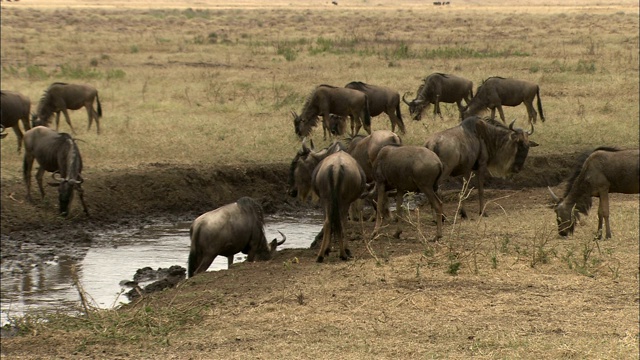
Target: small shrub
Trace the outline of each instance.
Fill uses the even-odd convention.
[[[46,71],[41,68],[40,66],[34,65],[28,65],[26,69],[28,78],[34,80],[43,80],[48,78],[49,76]]]
[[[126,74],[123,70],[119,69],[112,69],[108,71],[107,70],[106,78],[107,80],[120,79],[124,78],[126,75]]]
[[[134,54],[139,52],[139,47],[136,45],[131,45],[130,48],[130,52]]]

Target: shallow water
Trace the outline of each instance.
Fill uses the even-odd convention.
[[[0,285],[1,315],[1,325],[8,323],[10,317],[21,316],[27,311],[53,311],[73,312],[80,307],[78,290],[73,284],[72,269],[74,267],[81,286],[90,297],[91,303],[100,308],[109,308],[129,301],[123,293],[130,289],[119,284],[124,280],[131,280],[138,269],[145,267],[150,267],[155,270],[159,268],[168,268],[173,265],[179,265],[186,268],[190,242],[188,233],[191,222],[183,222],[175,224],[161,223],[148,226],[142,229],[125,229],[95,235],[86,249],[86,255],[79,262],[68,256],[60,255],[53,261],[42,263],[28,271],[3,271]],[[282,231],[287,237],[287,241],[278,249],[295,248],[307,248],[321,229],[322,221],[319,214],[310,213],[303,216],[291,217],[267,217],[265,231],[268,240],[281,237],[277,230]],[[208,271],[227,270],[227,257],[217,257]],[[246,260],[246,255],[240,253],[235,256],[234,263]]]

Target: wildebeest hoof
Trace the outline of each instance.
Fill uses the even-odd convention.
[[[400,239],[400,235],[401,235],[403,231],[399,229],[393,234],[393,236],[394,238],[399,239]]]
[[[346,248],[345,247],[345,252],[347,257],[350,258],[352,258],[352,255],[350,250]]]
[[[324,257],[322,256],[318,256],[316,262],[318,263],[322,263],[324,259]]]

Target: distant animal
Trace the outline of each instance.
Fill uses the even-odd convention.
[[[27,200],[32,202],[31,193],[31,172],[34,159],[38,162],[39,167],[35,176],[39,187],[42,198],[44,198],[43,177],[45,171],[52,172],[54,182],[49,182],[49,185],[58,187],[59,199],[59,211],[62,216],[67,216],[69,212],[69,207],[74,195],[74,190],[77,191],[85,214],[89,215],[84,199],[84,193],[82,187],[83,179],[81,175],[83,164],[79,149],[73,138],[68,133],[59,133],[47,127],[37,126],[25,132],[24,139],[25,151],[23,163],[23,177],[27,192]]]
[[[477,176],[479,204],[480,204],[479,213],[485,215],[483,188],[485,176],[504,177],[510,174],[519,172],[523,167],[530,148],[539,145],[528,138],[534,133],[533,124],[530,132],[526,132],[519,128],[513,128],[515,120],[508,127],[494,120],[473,116],[463,120],[458,126],[432,134],[424,145],[438,155],[443,165],[443,173],[441,177],[441,181],[449,177],[462,175],[468,181],[473,171]],[[466,211],[462,206],[460,213],[462,217],[466,219]]]
[[[249,197],[242,197],[235,202],[218,208],[201,215],[193,221],[189,231],[191,243],[188,261],[188,278],[206,271],[217,256],[227,257],[229,268],[233,263],[234,255],[241,252],[247,255],[247,262],[271,260],[276,253],[277,247],[283,244],[286,240],[286,236],[280,232],[283,238],[280,242],[276,238],[268,244],[264,231],[264,217],[262,207],[253,199]]]
[[[318,116],[323,116],[323,130],[325,140],[328,128],[330,113],[340,116],[349,116],[351,120],[351,136],[355,136],[363,125],[367,133],[371,133],[371,119],[368,104],[367,95],[361,91],[345,88],[341,88],[328,85],[319,85],[314,90],[307,98],[303,106],[301,116],[292,111],[294,119],[294,131],[300,138],[308,136],[317,124]]]
[[[391,124],[391,129],[394,133],[397,126],[402,134],[405,134],[405,126],[403,122],[400,107],[400,98],[399,93],[391,88],[363,83],[364,82],[355,81],[348,84],[344,87],[364,92],[367,95],[369,111],[371,117],[377,116],[384,112],[389,117]]]
[[[19,123],[21,120],[25,131],[29,130],[31,127],[29,123],[30,111],[31,104],[30,99],[26,96],[17,92],[5,90],[0,90],[0,101],[1,123],[3,130],[7,128],[13,128],[13,130],[16,135],[18,143],[18,152],[21,151],[23,140],[23,134],[20,128]],[[6,136],[8,134],[2,134],[2,137]]]
[[[402,140],[398,135],[388,130],[375,130],[371,135],[365,136],[359,135],[351,139],[348,144],[346,151],[356,160],[363,170],[365,174],[367,183],[374,183],[373,168],[373,164],[380,150],[385,146],[391,144],[402,145]],[[362,218],[362,212],[363,202],[368,200],[365,199],[361,200],[356,200],[352,205],[350,211],[350,218],[353,220]],[[387,208],[382,208],[382,212],[388,212]],[[372,207],[377,211],[376,205],[372,203]]]
[[[90,130],[93,120],[95,120],[98,135],[100,132],[100,125],[99,121],[102,116],[101,104],[99,99],[98,92],[95,88],[89,85],[61,83],[62,82],[55,82],[49,86],[40,100],[36,113],[32,118],[34,125],[41,125],[48,126],[51,117],[55,112],[56,116],[56,132],[59,126],[60,112],[64,114],[66,121],[75,135],[75,131],[69,117],[68,110],[77,110],[85,106],[88,117],[88,128]],[[97,112],[93,107],[94,99],[97,104]]]
[[[433,210],[433,217],[437,225],[436,239],[442,238],[442,202],[436,194],[438,187],[439,179],[443,172],[443,165],[438,156],[432,151],[422,146],[403,146],[392,144],[381,148],[373,164],[375,186],[372,192],[377,191],[377,202],[379,210],[388,206],[387,191],[397,189],[396,202],[396,214],[399,219],[402,209],[403,195],[409,192],[420,192],[425,194]],[[377,232],[382,224],[383,212],[378,210],[374,232]]]
[[[347,152],[339,151],[328,156],[317,165],[312,174],[312,182],[313,190],[320,200],[324,211],[323,240],[318,253],[317,262],[323,262],[330,249],[331,240],[334,239],[338,241],[340,249],[339,255],[342,260],[346,260],[352,256],[344,242],[343,233],[347,220],[348,211],[350,204],[361,196],[366,186],[366,178],[362,169],[355,160]]]
[[[443,119],[440,107],[440,102],[449,103],[456,103],[460,114],[460,119],[462,119],[462,114],[463,108],[462,103],[463,99],[468,105],[473,96],[473,82],[464,78],[455,75],[440,73],[433,73],[426,77],[418,89],[416,98],[409,102],[405,99],[407,93],[403,95],[402,99],[409,107],[410,114],[414,120],[421,120],[422,114],[429,106],[430,104],[434,104],[434,121],[437,114]]]
[[[606,239],[611,238],[611,233],[609,219],[609,193],[639,194],[640,164],[640,149],[621,150],[609,147],[599,147],[582,158],[579,165],[570,178],[564,194],[562,198],[558,198],[549,187],[549,190],[554,201],[554,209],[557,217],[558,231],[561,236],[566,236],[574,231],[575,223],[580,213],[587,215],[592,205],[592,197],[600,197],[598,212],[598,239],[602,236],[603,219],[606,226]]]
[[[517,106],[524,102],[528,113],[528,119],[530,124],[536,123],[537,119],[537,114],[533,106],[533,100],[537,95],[537,105],[541,120],[545,122],[539,91],[539,85],[527,81],[514,79],[508,79],[500,77],[490,77],[481,84],[476,91],[476,95],[472,98],[467,107],[463,109],[462,113],[465,118],[471,116],[477,115],[487,108],[491,110],[491,119],[495,119],[495,110],[498,109],[501,118],[504,124],[506,121],[502,106]]]

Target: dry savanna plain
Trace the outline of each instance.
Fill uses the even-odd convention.
[[[117,309],[101,310],[88,305],[79,316],[30,314],[11,320],[12,336],[1,338],[1,356],[8,359],[130,358],[199,359],[362,358],[637,359],[639,355],[639,260],[638,195],[613,194],[611,204],[612,240],[596,240],[598,198],[571,237],[559,237],[546,186],[561,194],[579,154],[603,145],[637,149],[639,122],[639,10],[637,0],[509,1],[451,1],[449,6],[434,6],[431,1],[351,0],[249,1],[25,0],[1,3],[1,89],[21,92],[31,98],[33,112],[46,86],[56,81],[91,84],[98,89],[103,113],[100,135],[88,127],[85,110],[70,111],[84,163],[85,194],[92,217],[85,216],[76,200],[67,219],[58,217],[55,190],[47,187],[45,200],[25,201],[21,158],[12,130],[1,142],[2,260],[20,256],[25,242],[36,246],[56,242],[61,253],[86,240],[84,229],[114,228],[150,217],[198,214],[248,195],[260,200],[268,213],[303,211],[311,207],[286,197],[288,166],[302,142],[294,135],[291,111],[300,112],[306,97],[319,83],[340,86],[355,80],[390,87],[412,98],[424,77],[434,72],[452,73],[473,80],[474,88],[490,76],[514,77],[539,83],[546,122],[537,121],[532,139],[541,145],[531,150],[522,172],[507,180],[489,180],[487,217],[479,217],[476,190],[465,201],[471,219],[461,220],[449,215],[441,241],[431,243],[435,230],[427,204],[412,211],[397,223],[388,222],[379,235],[372,238],[373,223],[349,222],[346,234],[354,259],[341,262],[334,251],[319,265],[311,249],[284,250],[273,261],[235,264],[230,270],[202,274]],[[448,103],[442,106],[444,119],[434,119],[430,107],[420,122],[410,120],[407,107],[401,104],[407,131],[402,137],[405,144],[422,145],[429,134],[457,125],[457,109]],[[448,182],[443,193],[446,214],[453,215],[459,201],[458,182]],[[527,129],[525,106],[505,107],[506,117]],[[384,115],[373,118],[373,129],[390,129],[389,119]],[[318,128],[312,135],[316,148],[328,145]],[[71,132],[63,119],[59,131]]]

